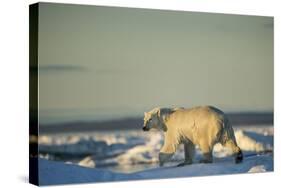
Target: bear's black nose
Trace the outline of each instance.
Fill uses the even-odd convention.
[[[145,127],[143,127],[142,129],[143,131],[147,131],[149,130]]]

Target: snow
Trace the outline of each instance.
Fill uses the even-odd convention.
[[[93,169],[96,165],[93,159],[89,156],[85,158],[80,161],[79,161],[78,165],[88,167],[92,167]]]
[[[257,165],[259,166],[255,166],[251,168],[248,172],[251,173],[265,172],[266,172],[265,166],[263,165]]]
[[[240,164],[235,164],[230,151],[218,144],[214,148],[214,163],[210,164],[206,164],[198,163],[202,156],[200,150],[196,148],[195,160],[194,164],[182,167],[176,167],[177,164],[183,161],[184,153],[182,145],[173,157],[171,161],[160,168],[158,164],[158,154],[163,142],[163,135],[158,132],[153,132],[145,133],[139,130],[84,133],[63,134],[51,135],[43,135],[39,136],[39,150],[40,154],[39,165],[40,185],[97,182],[131,180],[185,177],[189,177],[209,175],[231,174],[242,173],[252,173],[273,171],[273,126],[245,126],[235,128],[235,134],[238,144],[241,148],[245,156],[245,160]]]
[[[167,167],[159,167],[134,173],[118,173],[105,170],[81,167],[77,165],[72,164],[68,164],[61,162],[50,161],[45,159],[39,159],[39,179],[40,185],[44,185],[63,184],[99,182],[114,181],[140,180],[149,179],[162,179],[182,177],[190,177],[212,175],[229,174],[246,173],[248,172],[253,173],[271,171],[273,170],[273,166],[272,155],[260,155],[262,156],[257,156],[246,158],[244,162],[240,164],[236,164],[229,160],[221,162],[217,162],[210,164],[205,164],[199,163],[182,167],[169,166]]]

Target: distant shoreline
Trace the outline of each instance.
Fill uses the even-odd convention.
[[[78,132],[99,131],[122,130],[141,129],[143,122],[143,117],[133,117],[131,118],[125,118],[113,120],[99,121],[79,121],[62,123],[52,124],[47,125],[43,124],[39,125],[39,133],[42,134],[64,133],[69,132]],[[258,113],[252,113],[227,113],[228,116],[233,126],[240,125],[258,125],[273,124],[274,118],[274,112]]]

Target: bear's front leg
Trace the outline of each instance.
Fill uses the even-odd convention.
[[[169,161],[173,155],[176,151],[176,150],[178,143],[176,139],[175,137],[174,139],[174,135],[168,134],[166,134],[165,137],[164,144],[160,151],[159,156],[159,160],[160,166],[163,166],[165,162]]]
[[[179,167],[192,164],[193,160],[195,147],[193,143],[189,141],[185,143],[184,144],[185,160],[184,162],[177,165]]]
[[[163,166],[165,162],[169,161],[171,157],[172,157],[174,153],[164,153],[160,152],[159,155],[159,165],[162,166]]]

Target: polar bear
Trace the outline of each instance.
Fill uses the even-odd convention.
[[[235,157],[235,162],[238,163],[242,162],[243,156],[241,149],[237,145],[233,129],[226,115],[220,110],[211,106],[200,106],[188,109],[182,108],[154,108],[153,110],[144,113],[144,120],[143,131],[148,131],[151,129],[156,129],[164,131],[164,144],[161,149],[159,155],[159,162],[161,167],[171,158],[180,144],[184,144],[185,161],[177,166],[182,166],[192,164],[193,160],[195,145],[198,145],[203,155],[203,159],[199,162],[212,163],[213,160],[212,153],[213,148],[216,143],[221,143],[222,145],[231,149]]]

